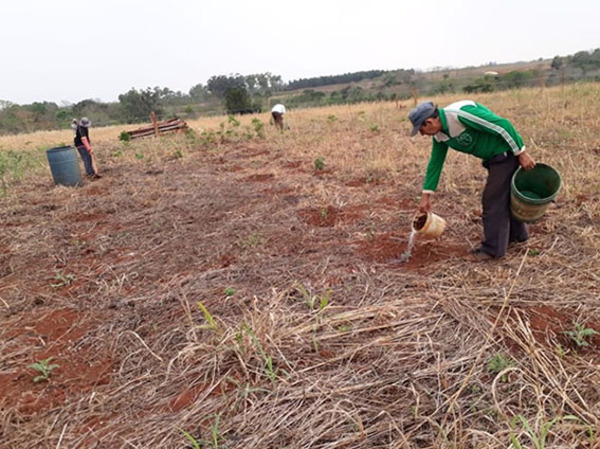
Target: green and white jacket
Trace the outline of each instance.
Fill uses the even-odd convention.
[[[433,142],[431,156],[427,168],[423,189],[423,193],[432,193],[436,190],[447,153],[449,147],[461,152],[473,155],[485,161],[494,156],[507,152],[512,152],[515,156],[526,150],[522,139],[509,120],[496,115],[483,105],[470,100],[464,100],[439,109],[442,130],[433,136]]]

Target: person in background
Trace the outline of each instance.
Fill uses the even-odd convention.
[[[72,121],[71,125],[71,129],[73,130],[74,135],[76,135],[77,128],[78,124],[78,121],[75,117]]]
[[[285,106],[282,104],[276,104],[271,110],[271,114],[274,121],[275,126],[280,130],[283,131],[284,127],[284,124],[283,117],[286,112]]]
[[[79,122],[75,130],[74,143],[84,163],[85,170],[88,177],[95,179],[101,178],[101,175],[99,175],[95,160],[95,157],[91,146],[91,142],[89,136],[89,128],[91,124],[90,120],[84,116]]]
[[[413,125],[411,136],[419,134],[433,137],[431,153],[424,181],[422,198],[419,205],[419,212],[431,212],[431,196],[436,190],[446,156],[449,148],[478,157],[489,174],[482,194],[483,222],[484,236],[481,246],[472,251],[475,260],[489,260],[503,257],[506,252],[509,242],[524,242],[529,238],[525,224],[513,218],[510,211],[510,193],[512,176],[519,166],[526,170],[532,169],[536,163],[526,150],[521,137],[510,121],[495,114],[485,106],[470,100],[462,100],[440,109],[431,102],[421,103],[409,112],[409,119]]]

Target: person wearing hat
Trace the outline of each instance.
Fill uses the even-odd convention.
[[[274,121],[275,126],[281,130],[282,132],[284,128],[284,125],[283,116],[286,112],[285,106],[282,104],[276,104],[271,110],[271,114]]]
[[[409,112],[409,117],[412,127],[411,136],[418,134],[433,137],[431,153],[424,180],[422,198],[419,205],[419,212],[431,212],[431,196],[436,191],[443,166],[449,148],[478,157],[489,173],[482,195],[483,221],[484,237],[480,247],[472,251],[476,260],[487,260],[504,257],[509,242],[524,242],[529,238],[525,224],[513,218],[510,211],[510,193],[512,176],[519,166],[526,170],[532,169],[536,163],[526,150],[521,137],[510,121],[495,114],[485,106],[470,100],[462,100],[440,109],[432,102],[422,102]]]
[[[74,143],[83,161],[87,177],[96,179],[101,177],[98,172],[93,151],[91,147],[91,144],[89,136],[89,128],[91,124],[90,120],[84,116],[79,122],[75,130]]]

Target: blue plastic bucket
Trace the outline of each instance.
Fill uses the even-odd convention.
[[[74,186],[83,186],[76,149],[71,146],[64,146],[48,149],[46,152],[55,185]]]

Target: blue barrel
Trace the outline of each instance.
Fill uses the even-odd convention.
[[[80,172],[76,149],[71,146],[64,146],[48,149],[46,152],[55,185],[76,186],[82,186],[83,184]]]

